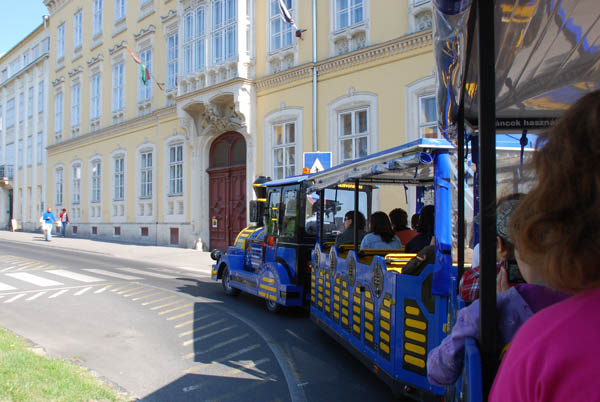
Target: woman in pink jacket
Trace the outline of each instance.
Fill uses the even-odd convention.
[[[490,401],[600,401],[600,387],[597,382],[600,375],[600,91],[595,91],[583,97],[567,111],[558,124],[548,132],[533,158],[533,163],[539,182],[520,203],[511,219],[511,228],[517,249],[516,255],[523,277],[530,283],[545,283],[554,289],[571,292],[574,296],[541,311],[529,319],[517,333],[503,360],[490,394]]]

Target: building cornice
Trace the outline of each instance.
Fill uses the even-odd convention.
[[[202,88],[198,90],[187,93],[176,98],[177,103],[183,102],[189,99],[193,99],[199,95],[212,92],[229,86],[238,84],[241,85],[254,85],[255,81],[244,78],[239,77],[210,86]]]
[[[93,57],[88,61],[87,62],[88,67],[90,67],[96,63],[100,61],[103,61],[103,56],[101,53],[96,56],[97,57]]]
[[[163,16],[160,17],[162,24],[167,23],[172,19],[178,16],[176,10],[170,9],[167,15]]]
[[[0,83],[0,89],[4,88],[10,85],[14,81],[18,79],[23,77],[32,67],[41,64],[41,62],[49,58],[49,53],[44,53],[28,65],[24,67],[19,71],[15,74],[4,81]]]
[[[61,76],[52,81],[53,88],[54,87],[55,87],[65,82],[65,77],[63,76]]]
[[[138,33],[134,33],[134,38],[136,41],[140,39],[149,34],[157,32],[156,31],[156,27],[152,24],[150,24],[147,29],[142,28]]]
[[[177,118],[176,111],[176,106],[169,106],[155,111],[147,115],[128,120],[124,122],[110,126],[73,138],[71,138],[57,144],[49,145],[47,149],[49,155],[69,150],[83,145],[107,139],[114,136],[121,135],[125,132],[134,130],[134,129],[149,125],[158,119],[162,119],[171,115],[175,119]]]
[[[79,66],[68,72],[69,79],[76,75],[82,72],[83,72],[83,66],[79,65],[81,66]]]
[[[67,4],[71,2],[71,0],[44,0],[44,4],[47,8],[51,15],[58,11]]]
[[[123,49],[124,49],[127,44],[126,41],[121,41],[121,43],[119,44],[115,44],[115,46],[111,48],[108,49],[109,53],[111,56],[115,53]]]
[[[312,75],[313,67],[316,66],[319,76],[335,72],[378,60],[384,58],[395,56],[432,45],[432,30],[427,30],[394,39],[383,43],[367,47],[353,52],[323,60],[316,63],[308,63],[256,80],[257,91],[273,88],[294,81],[308,78]]]

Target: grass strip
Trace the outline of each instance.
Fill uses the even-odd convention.
[[[127,401],[128,399],[94,376],[85,369],[63,360],[55,360],[39,355],[32,351],[25,340],[0,327],[0,392],[0,401],[30,402],[45,401],[114,401],[118,402]]]

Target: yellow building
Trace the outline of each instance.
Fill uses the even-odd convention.
[[[71,211],[69,234],[152,243],[208,248],[225,248],[247,223],[246,210],[256,175],[278,178],[302,172],[304,151],[331,151],[333,165],[427,135],[436,135],[430,1],[391,2],[368,0],[341,0],[315,1],[283,0],[300,31],[284,20],[277,0],[44,0],[50,12],[51,53],[50,57],[48,183],[51,205]],[[126,49],[127,45],[153,75],[145,85],[140,78],[140,68]],[[377,201],[385,211],[402,204],[383,199]]]
[[[39,219],[45,206],[46,192],[46,170],[47,106],[49,61],[49,38],[46,19],[42,24],[0,58],[0,228],[7,228],[12,220],[14,229],[34,230],[40,226]]]

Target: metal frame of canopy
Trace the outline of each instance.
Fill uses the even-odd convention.
[[[441,132],[448,138],[456,138],[459,160],[464,157],[464,134],[466,125],[479,136],[479,176],[481,224],[480,248],[481,256],[481,344],[483,397],[487,399],[497,368],[496,354],[495,259],[495,210],[496,182],[495,136],[497,132],[525,130],[532,132],[544,130],[573,103],[587,92],[600,88],[600,20],[596,0],[434,0],[434,50],[438,69],[438,121]],[[464,215],[464,188],[459,187],[459,218]],[[464,164],[458,163],[459,183],[464,183]],[[459,246],[459,276],[464,266],[464,254]],[[464,237],[464,228],[459,224],[459,243]]]

